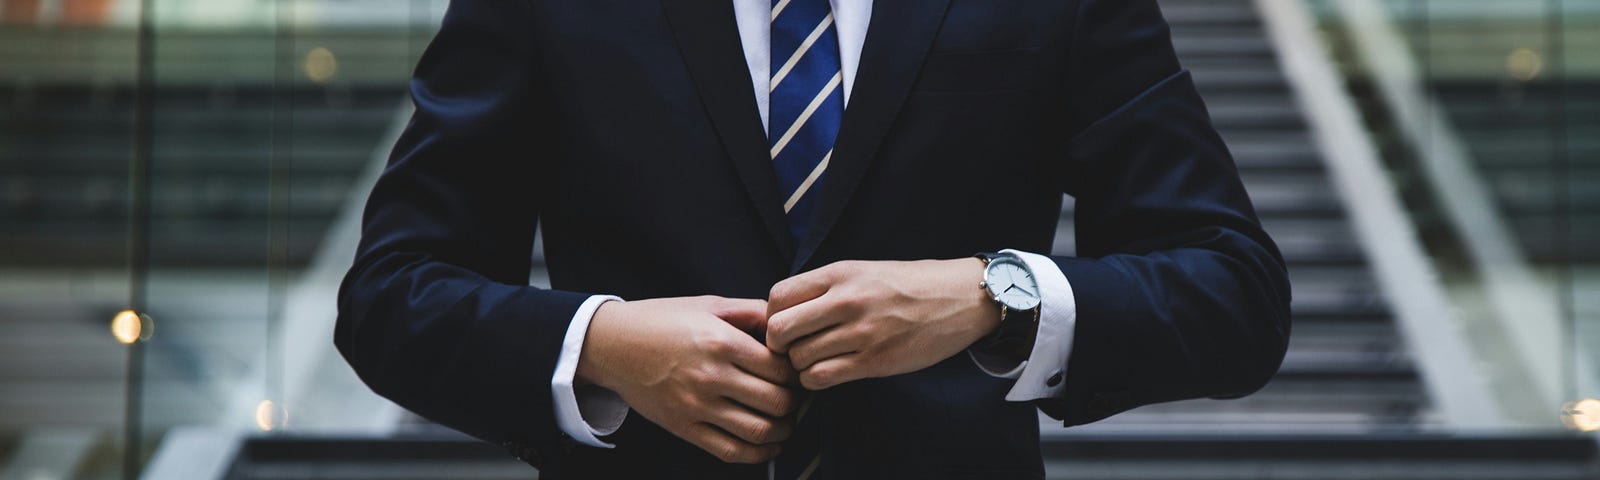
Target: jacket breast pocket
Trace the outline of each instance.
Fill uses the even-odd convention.
[[[1025,89],[1034,70],[1037,49],[1017,49],[1012,50],[948,53],[933,52],[925,60],[913,90],[917,92],[978,93]]]

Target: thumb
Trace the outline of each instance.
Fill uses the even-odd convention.
[[[713,305],[710,313],[720,318],[734,327],[752,334],[764,332],[767,324],[767,302],[759,299],[723,299]]]

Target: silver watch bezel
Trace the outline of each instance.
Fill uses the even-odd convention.
[[[1009,263],[1017,266],[1033,275],[1032,269],[1021,259],[1013,255],[1003,255],[990,259],[986,263],[981,284],[995,302],[1005,308],[1017,311],[1029,311],[1039,308],[1043,299],[1037,294],[1026,296],[1031,299],[1031,305],[1023,306],[1011,305],[1001,299],[999,292],[995,292],[993,287],[988,281],[992,269],[999,263]],[[1037,286],[1036,276],[1034,282]]]

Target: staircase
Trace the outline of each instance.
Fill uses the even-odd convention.
[[[1240,172],[1265,227],[1279,245],[1287,261],[1293,289],[1293,332],[1289,351],[1279,374],[1260,392],[1238,400],[1197,400],[1146,406],[1088,426],[1065,430],[1046,418],[1045,436],[1098,435],[1108,433],[1308,433],[1335,434],[1415,432],[1438,426],[1428,411],[1429,403],[1385,299],[1377,289],[1365,257],[1327,177],[1327,171],[1265,33],[1251,0],[1167,0],[1161,4],[1173,29],[1173,40],[1183,65],[1192,71],[1219,131],[1233,153]],[[1064,212],[1056,252],[1072,252],[1071,211]]]

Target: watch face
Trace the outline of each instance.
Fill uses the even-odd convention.
[[[1040,304],[1040,294],[1036,280],[1020,260],[1013,258],[998,258],[991,261],[985,272],[985,282],[989,290],[999,303],[1013,310],[1031,310]]]

